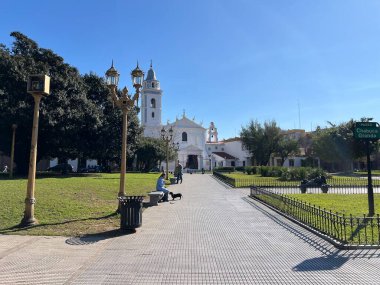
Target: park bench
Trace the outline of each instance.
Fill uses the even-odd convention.
[[[149,204],[153,206],[154,205],[158,205],[158,202],[163,198],[164,194],[162,191],[154,191],[149,193],[148,194],[149,198],[150,196],[150,200]]]

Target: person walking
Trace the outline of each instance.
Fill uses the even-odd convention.
[[[179,161],[180,160],[178,160],[176,172],[177,174],[177,184],[179,183],[179,179],[180,180],[182,184],[183,178],[183,168]]]

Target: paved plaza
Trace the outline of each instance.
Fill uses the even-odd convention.
[[[119,236],[92,236],[80,238],[55,237],[15,236],[0,235],[0,284],[345,284],[380,284],[380,250],[339,251],[325,241],[247,197],[249,189],[231,189],[209,175],[195,174],[185,174],[183,184],[170,186],[171,191],[183,193],[183,199],[165,203],[146,209],[143,214],[143,225],[136,233]]]

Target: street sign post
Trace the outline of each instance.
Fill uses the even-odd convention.
[[[355,124],[354,137],[357,139],[380,139],[380,128],[378,123],[374,122],[356,122]]]
[[[374,207],[374,199],[372,181],[371,167],[370,156],[370,141],[374,141],[380,139],[380,125],[376,122],[356,122],[354,130],[354,138],[364,140],[366,141],[367,163],[368,179],[368,198],[369,216],[373,216],[375,212]]]

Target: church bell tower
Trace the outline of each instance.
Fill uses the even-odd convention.
[[[218,141],[218,134],[217,129],[214,124],[214,122],[211,122],[209,127],[208,130],[208,137],[207,142],[213,143],[217,143]]]
[[[162,100],[162,92],[159,81],[157,80],[155,72],[152,67],[152,62],[150,68],[147,73],[147,75],[143,83],[142,95],[141,114],[141,124],[144,128],[144,136],[149,137],[154,137],[158,138],[160,135],[161,122]]]

